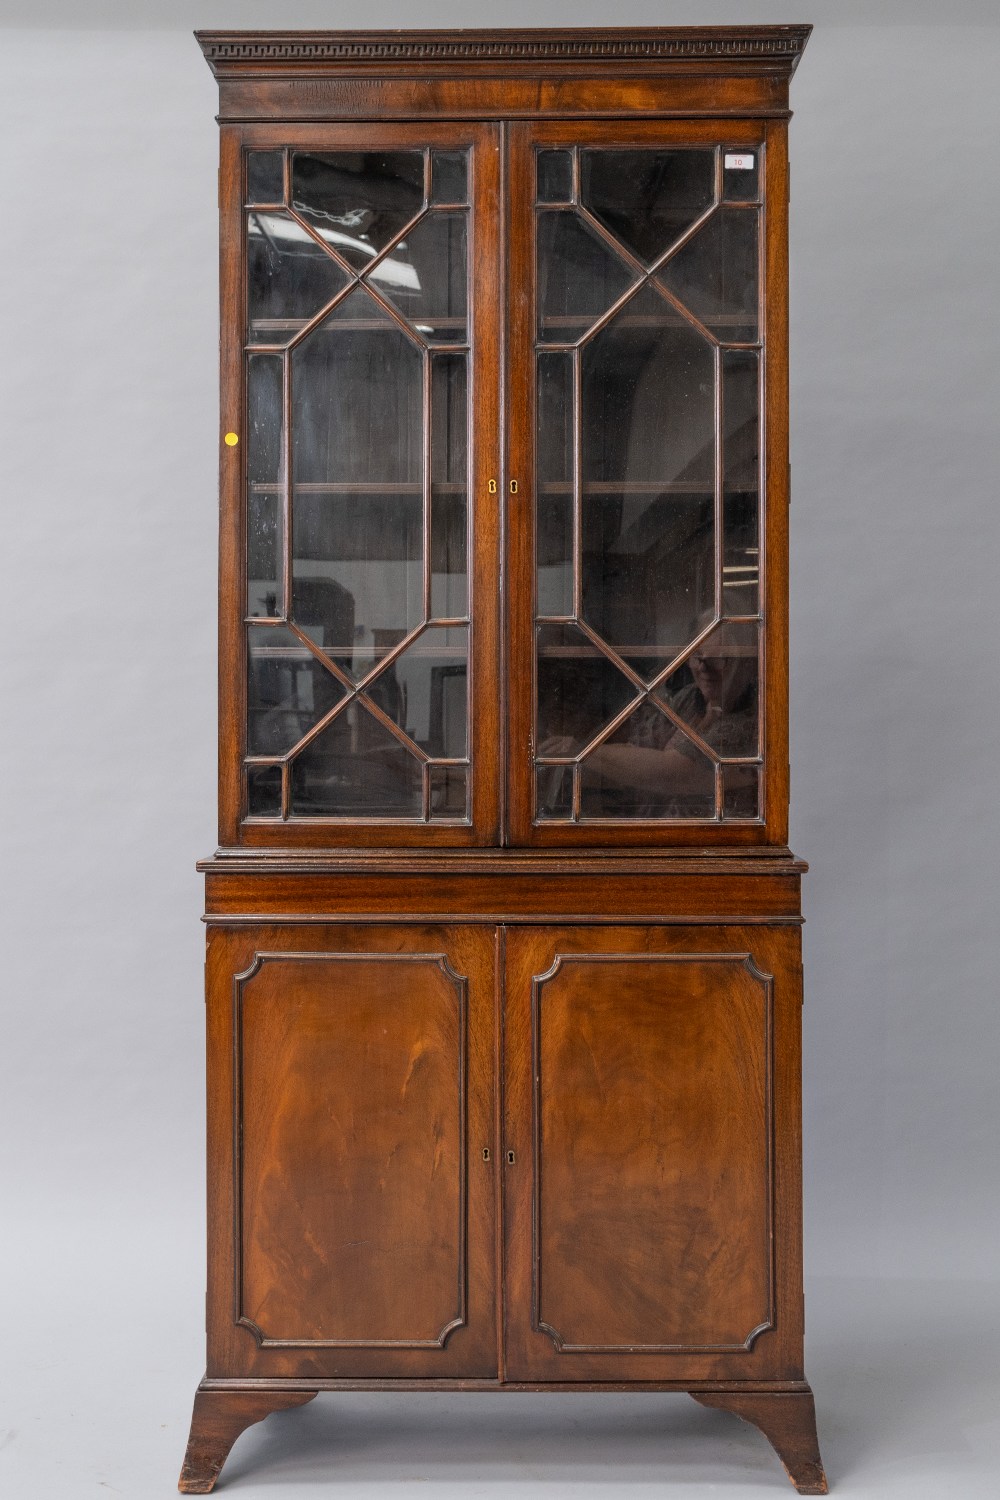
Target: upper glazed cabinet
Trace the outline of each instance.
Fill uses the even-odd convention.
[[[782,844],[786,836],[786,320],[784,258],[787,192],[784,120],[699,119],[261,123],[223,131],[223,340],[222,841],[228,845]]]

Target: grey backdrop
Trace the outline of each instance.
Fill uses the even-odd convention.
[[[216,346],[215,85],[189,33],[194,25],[524,25],[811,20],[818,26],[792,86],[792,845],[812,863],[806,897],[806,1158],[810,1357],[828,1463],[842,1495],[995,1495],[998,1223],[997,814],[998,313],[1000,32],[995,4],[649,4],[508,0],[504,6],[375,0],[360,8],[322,4],[3,0],[2,305],[3,623],[2,1087],[5,1416],[0,1416],[0,1481],[38,1497],[170,1494],[202,1356],[202,939],[196,857],[214,848]],[[661,1398],[355,1398],[277,1419],[245,1438],[230,1467],[235,1493],[317,1493],[339,1475],[344,1493],[569,1494],[587,1481],[597,1496],[670,1478],[676,1495],[781,1493],[779,1471],[759,1438],[725,1416]]]

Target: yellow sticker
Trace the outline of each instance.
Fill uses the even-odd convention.
[[[239,440],[238,434],[234,432],[227,432],[225,435],[224,440],[227,446],[233,447],[237,445]]]

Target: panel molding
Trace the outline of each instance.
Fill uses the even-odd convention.
[[[750,952],[684,952],[672,953],[626,952],[582,953],[556,953],[547,971],[532,976],[531,1017],[532,1086],[532,1218],[531,1329],[548,1337],[559,1354],[689,1354],[750,1352],[759,1336],[775,1328],[775,1133],[773,1085],[774,1061],[774,975],[759,968]],[[541,1133],[541,993],[566,965],[573,964],[702,964],[719,963],[742,967],[763,990],[764,1012],[764,1055],[765,1073],[764,1108],[767,1280],[765,1317],[738,1343],[658,1343],[621,1345],[572,1343],[542,1318],[540,1308],[542,1280],[541,1221],[542,1148]]]
[[[468,978],[455,970],[444,952],[388,953],[365,951],[257,950],[248,966],[233,977],[233,1187],[235,1211],[233,1219],[234,1323],[251,1334],[260,1349],[444,1349],[454,1330],[468,1325],[468,1130],[467,1125],[468,1029]],[[430,963],[439,969],[455,991],[458,1010],[459,1051],[458,1072],[459,1128],[460,1145],[457,1310],[434,1338],[417,1340],[389,1339],[292,1339],[271,1337],[243,1310],[243,1013],[245,989],[266,963],[290,962]]]

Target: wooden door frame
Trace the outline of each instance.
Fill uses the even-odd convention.
[[[511,122],[508,126],[508,317],[505,404],[506,471],[518,483],[516,496],[507,491],[505,628],[508,660],[507,803],[510,841],[517,846],[698,846],[783,845],[787,838],[788,762],[787,697],[788,540],[787,121],[721,118],[676,120],[544,120]],[[647,146],[661,142],[665,145],[731,145],[763,149],[762,232],[759,302],[763,340],[761,507],[762,615],[764,620],[762,817],[755,821],[663,820],[589,820],[584,824],[534,822],[534,713],[536,670],[534,646],[534,408],[535,267],[534,262],[534,148],[578,145]]]
[[[219,840],[222,847],[411,847],[423,845],[471,847],[494,844],[499,840],[502,789],[499,702],[501,679],[499,495],[489,495],[489,481],[500,478],[501,259],[501,126],[486,121],[431,122],[258,123],[222,125],[219,171],[221,344],[220,451],[219,758]],[[243,340],[246,300],[243,209],[244,152],[285,148],[300,150],[442,148],[455,146],[470,149],[469,266],[470,306],[469,400],[470,472],[468,531],[470,546],[469,754],[472,765],[471,819],[467,824],[435,824],[416,821],[334,818],[249,819],[242,800],[246,709],[245,618],[246,503],[245,443],[226,447],[221,434],[245,431],[245,364]]]

